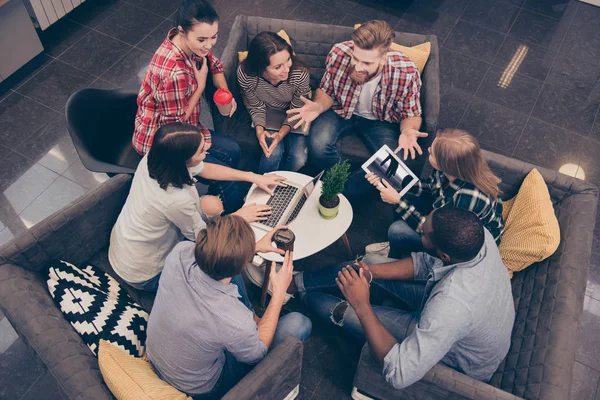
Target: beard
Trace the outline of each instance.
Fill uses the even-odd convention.
[[[370,74],[367,73],[358,75],[356,71],[354,66],[350,66],[350,77],[353,82],[357,84],[364,84],[364,83],[369,81],[375,77],[380,71],[379,67],[374,73]]]

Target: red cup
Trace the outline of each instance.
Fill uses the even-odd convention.
[[[213,101],[214,101],[221,115],[225,116],[229,116],[232,106],[233,94],[228,90],[223,88],[219,88],[215,93],[213,97]]]

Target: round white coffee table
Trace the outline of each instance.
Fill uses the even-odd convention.
[[[299,260],[312,255],[324,249],[342,237],[347,250],[351,254],[348,241],[345,234],[353,219],[353,210],[348,200],[340,194],[340,203],[339,214],[329,221],[321,217],[318,210],[318,200],[321,194],[321,181],[319,181],[315,189],[302,208],[296,219],[289,224],[289,228],[293,231],[296,237],[293,259]],[[253,184],[246,199],[246,204],[254,203],[259,204],[266,204],[270,195]],[[294,172],[284,171],[276,171],[275,173],[302,185],[308,183],[313,177]],[[263,258],[270,261],[282,262],[284,257],[275,253],[258,253]],[[268,232],[251,224],[255,233],[257,242]]]

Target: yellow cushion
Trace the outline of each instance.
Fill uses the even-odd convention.
[[[131,356],[119,348],[101,339],[98,354],[99,367],[105,382],[115,397],[119,400],[151,400],[155,399],[174,400],[192,400],[187,395],[179,391],[159,378],[154,371],[150,363],[144,359]]]
[[[503,260],[509,271],[510,277],[515,272],[520,271],[534,263],[544,260],[555,252],[560,242],[560,231],[548,190],[543,178],[537,169],[533,169],[526,177],[515,197],[503,203],[503,216],[505,223],[505,228],[499,250]]]
[[[276,34],[285,40],[290,46],[292,45],[289,36],[286,32],[286,31],[282,29]],[[244,51],[242,52],[238,52],[238,62],[240,63],[247,58],[248,52],[249,51]]]
[[[431,51],[431,42],[426,42],[412,47],[408,47],[393,43],[390,48],[393,51],[397,51],[401,52],[413,62],[416,66],[419,72],[422,73]],[[362,24],[355,24],[353,29],[357,29]]]

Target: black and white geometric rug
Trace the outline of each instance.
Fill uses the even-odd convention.
[[[48,270],[48,289],[56,304],[94,354],[97,355],[99,340],[103,339],[119,347],[133,356],[140,357],[144,354],[148,314],[138,304],[134,302],[116,280],[102,271],[90,265],[81,269],[65,261],[56,261],[51,264]]]

